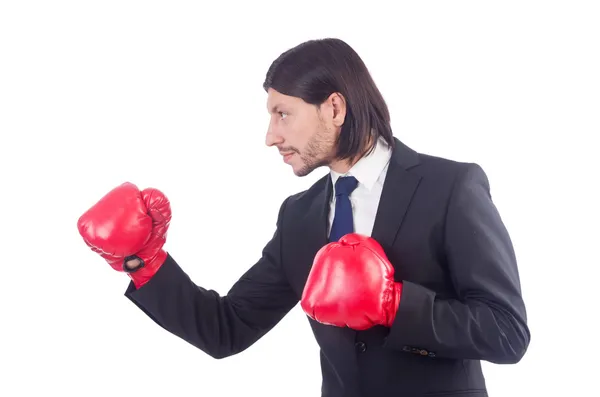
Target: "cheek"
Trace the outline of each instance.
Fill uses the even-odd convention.
[[[293,145],[301,145],[307,141],[310,134],[306,127],[304,123],[299,122],[296,120],[286,120],[286,123],[283,123],[281,127],[282,134],[287,142]]]
[[[292,146],[303,152],[312,140],[323,134],[324,127],[320,121],[311,115],[293,115],[280,124],[280,130],[285,140],[287,145]]]
[[[305,120],[301,123],[297,123],[294,127],[295,134],[298,138],[300,140],[305,143],[311,140],[315,135],[319,133],[319,124],[312,120]]]

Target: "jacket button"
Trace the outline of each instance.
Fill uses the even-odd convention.
[[[358,351],[361,352],[365,352],[367,350],[366,345],[365,343],[361,341],[362,342],[356,342],[355,345]]]

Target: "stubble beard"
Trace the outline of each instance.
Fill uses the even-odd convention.
[[[335,154],[333,150],[334,142],[328,133],[324,125],[320,125],[317,133],[311,138],[302,154],[299,155],[304,165],[301,169],[296,172],[296,175],[300,177],[306,176],[313,172],[316,169],[330,164],[334,160]]]

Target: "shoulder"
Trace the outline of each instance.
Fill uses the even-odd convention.
[[[418,186],[416,193],[419,200],[437,205],[444,205],[458,192],[475,189],[481,189],[489,194],[489,181],[486,173],[480,165],[474,162],[462,161],[419,152],[398,141],[393,153],[388,173],[391,173],[386,183],[398,183],[402,185],[404,181],[408,179]]]
[[[433,187],[452,189],[458,184],[473,183],[489,185],[488,177],[482,166],[474,162],[462,161],[419,152],[410,148],[397,140],[398,144],[392,156],[392,160],[408,173],[420,178],[422,182]]]
[[[476,176],[485,175],[485,172],[479,164],[473,162],[469,162],[449,159],[428,154],[419,153],[420,164],[413,170],[416,172],[424,176],[431,177],[444,178],[454,180],[457,178],[462,178],[468,175]]]
[[[422,160],[420,170],[418,167],[415,171],[425,177],[439,183],[444,182],[454,188],[458,185],[483,184],[489,188],[489,181],[486,173],[480,164],[473,162],[459,161],[431,155],[419,154]]]

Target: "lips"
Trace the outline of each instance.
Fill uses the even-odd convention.
[[[291,158],[294,154],[293,152],[288,152],[290,153],[282,153],[283,158],[284,162],[286,162],[287,163]]]

